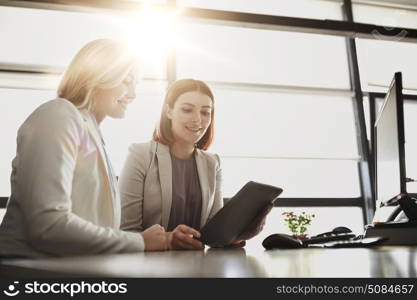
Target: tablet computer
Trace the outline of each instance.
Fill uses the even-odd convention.
[[[251,223],[269,204],[274,202],[283,190],[277,187],[251,181],[243,186],[226,204],[226,205],[213,216],[200,231],[201,235],[199,239],[202,243],[214,247],[223,247],[231,244]]]

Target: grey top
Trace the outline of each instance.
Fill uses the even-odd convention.
[[[177,225],[184,224],[198,230],[200,230],[202,202],[202,196],[196,163],[194,155],[187,159],[179,159],[171,155],[172,167],[172,202],[170,216],[167,231],[172,231]]]

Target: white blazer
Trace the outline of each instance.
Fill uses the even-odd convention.
[[[172,198],[172,167],[169,147],[163,144],[152,141],[147,143],[134,144],[129,147],[129,152],[125,163],[119,178],[119,187],[122,205],[122,229],[132,231],[141,231],[155,224],[159,224],[167,229],[171,210]],[[223,206],[223,202],[221,192],[221,175],[220,160],[217,154],[211,154],[196,148],[195,156],[202,196],[201,228]]]
[[[80,111],[70,102],[65,99],[55,99],[40,106],[30,115],[19,129],[17,139],[17,153],[12,163],[11,188],[11,195],[8,202],[7,210],[0,228],[0,256],[29,256],[33,257],[51,255],[59,256],[104,253],[112,253],[142,251],[145,247],[141,234],[120,231],[120,203],[118,193],[113,197],[112,189],[116,191],[116,179],[110,180],[102,142],[94,117],[85,110]]]

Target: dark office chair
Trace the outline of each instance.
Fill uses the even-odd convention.
[[[0,224],[1,224],[4,214],[8,199],[7,197],[0,197]]]
[[[8,199],[7,197],[0,197],[0,209],[2,209],[6,208],[7,203]]]

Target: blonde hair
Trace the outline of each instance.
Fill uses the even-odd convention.
[[[211,122],[203,137],[197,142],[196,146],[198,149],[207,150],[212,143],[214,138],[214,97],[212,92],[208,85],[202,81],[191,79],[183,79],[175,81],[171,84],[167,91],[162,110],[160,120],[153,133],[153,140],[169,146],[175,141],[173,137],[171,120],[167,116],[168,107],[172,109],[178,98],[183,94],[193,91],[199,92],[210,97],[212,101],[213,105],[211,113]]]
[[[57,91],[58,97],[67,99],[71,102],[79,109],[90,109],[92,104],[93,92],[95,88],[112,88],[120,85],[132,69],[136,69],[138,65],[138,58],[129,49],[126,45],[118,41],[110,39],[99,39],[88,43],[77,53],[64,73]]]

